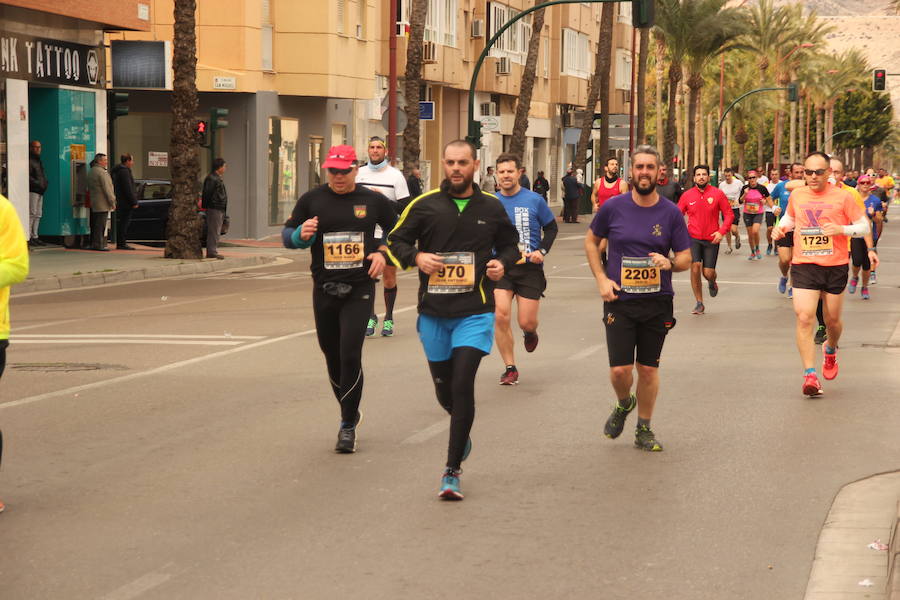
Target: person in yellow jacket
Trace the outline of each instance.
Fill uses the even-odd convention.
[[[28,274],[29,266],[28,250],[23,227],[12,204],[0,193],[0,378],[6,366],[6,352],[10,330],[9,311],[8,307],[10,291],[10,286],[24,280]],[[0,458],[2,458],[2,432],[0,432]],[[5,505],[0,500],[0,512],[4,511]]]

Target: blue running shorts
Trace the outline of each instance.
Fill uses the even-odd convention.
[[[431,362],[442,362],[450,359],[454,349],[461,347],[472,347],[482,351],[486,356],[491,351],[494,334],[494,312],[455,318],[443,318],[420,314],[417,321],[417,330],[424,349],[427,360]]]

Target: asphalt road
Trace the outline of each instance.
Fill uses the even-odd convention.
[[[0,491],[8,509],[0,518],[0,598],[23,598],[367,598],[544,598],[789,599],[802,597],[820,528],[838,488],[854,479],[898,468],[897,352],[885,344],[900,341],[900,242],[887,233],[872,301],[848,297],[839,375],[820,400],[803,399],[790,302],[776,293],[776,259],[747,262],[745,245],[740,254],[720,256],[720,297],[707,301],[707,315],[693,316],[687,274],[676,275],[677,325],[668,338],[662,362],[662,390],[653,423],[666,451],[657,455],[634,450],[630,429],[616,442],[601,435],[613,398],[608,380],[600,300],[582,254],[583,225],[562,225],[561,238],[548,258],[549,287],[541,308],[540,347],[529,356],[516,346],[521,382],[516,388],[496,385],[503,366],[496,351],[483,362],[478,381],[474,447],[462,478],[465,502],[443,503],[435,497],[445,455],[448,420],[437,404],[415,329],[413,273],[402,275],[394,339],[370,338],[365,347],[366,384],[357,455],[332,453],[339,417],[313,331],[306,255],[292,252],[293,262],[232,273],[16,297],[12,304],[14,335],[0,398],[0,420],[6,441]]]

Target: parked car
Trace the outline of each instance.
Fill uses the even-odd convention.
[[[167,227],[172,198],[172,181],[153,179],[141,179],[136,181],[138,201],[138,208],[133,210],[129,227],[126,236],[128,241],[165,241],[167,237]],[[201,231],[201,240],[205,242],[206,233],[205,212],[200,210],[198,197],[198,212],[203,220]]]

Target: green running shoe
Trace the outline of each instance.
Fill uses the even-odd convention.
[[[378,320],[377,316],[374,316],[369,319],[367,326],[366,333],[366,337],[370,337],[374,335]]]
[[[825,326],[818,326],[814,336],[814,341],[816,345],[822,345],[827,338],[827,331]]]
[[[630,407],[626,409],[619,406],[618,401],[604,427],[604,433],[608,438],[613,439],[617,438],[622,432],[628,415],[633,411],[636,405],[636,395],[630,394]]]
[[[385,319],[383,322],[383,326],[381,334],[384,337],[389,337],[393,336],[394,332],[393,327],[394,323],[392,319]]]
[[[636,428],[635,441],[634,443],[637,448],[647,451],[656,452],[660,452],[664,449],[656,439],[654,434],[650,428],[646,426],[639,426]]]

